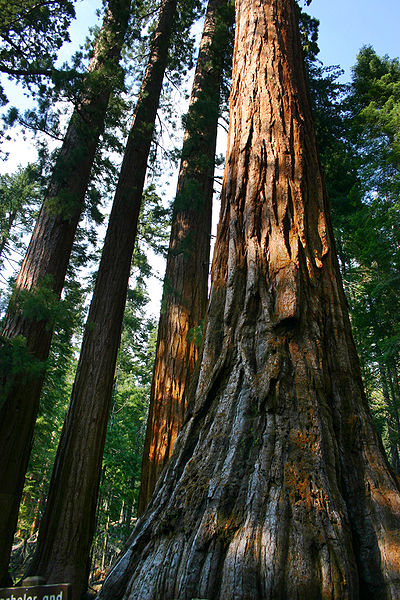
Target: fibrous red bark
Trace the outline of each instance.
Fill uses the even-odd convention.
[[[389,466],[373,424],[364,394],[338,267],[305,80],[294,0],[238,0],[236,7],[236,35],[228,149],[221,214],[212,274],[212,285],[201,366],[195,396],[188,400],[187,420],[177,440],[169,464],[158,482],[153,499],[135,527],[125,551],[107,579],[98,599],[156,600],[201,598],[214,599],[323,600],[395,599],[400,596],[400,497],[398,480]]]
[[[89,569],[90,547],[93,538],[100,474],[111,399],[117,354],[119,346],[126,296],[147,164],[165,69],[167,63],[169,42],[176,13],[176,0],[162,0],[158,23],[153,37],[150,55],[124,155],[84,335],[76,374],[68,410],[56,456],[46,508],[40,526],[37,550],[28,573],[44,576],[48,583],[63,581],[72,582],[72,600],[79,600],[86,588]]]
[[[150,499],[160,473],[169,459],[177,436],[182,426],[186,405],[186,394],[198,355],[199,338],[204,320],[208,295],[209,262],[216,142],[220,100],[220,89],[223,73],[226,48],[229,43],[229,18],[226,9],[226,0],[210,0],[207,10],[189,107],[176,196],[173,209],[173,216],[156,350],[156,358],[152,383],[149,412],[143,456],[140,494],[139,499],[139,515],[143,512]],[[225,6],[225,14],[220,10]]]
[[[63,287],[75,234],[84,205],[84,199],[99,138],[102,131],[109,98],[118,78],[118,65],[130,13],[130,0],[110,0],[98,41],[83,84],[77,107],[72,116],[58,156],[51,181],[20,271],[2,332],[2,338],[9,340],[21,335],[26,341],[26,347],[32,359],[43,366],[32,375],[15,372],[19,365],[13,365],[2,384],[0,415],[0,583],[7,570],[12,541],[16,525],[25,475],[31,449],[33,432],[38,410],[44,375],[44,365],[49,353],[53,329],[50,320],[25,317],[19,302],[21,291],[35,294],[40,286],[47,285],[55,298],[59,299]]]

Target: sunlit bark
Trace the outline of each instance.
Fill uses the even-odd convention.
[[[195,397],[188,400],[187,420],[177,440],[169,464],[161,476],[149,506],[137,523],[126,549],[105,582],[100,600],[158,600],[202,598],[228,600],[393,599],[400,598],[400,499],[398,481],[389,466],[374,427],[363,391],[337,260],[317,150],[297,28],[295,0],[238,0],[236,7],[236,35],[228,149],[221,214],[212,274],[212,286],[201,366]]]

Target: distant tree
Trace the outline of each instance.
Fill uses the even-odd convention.
[[[364,394],[343,291],[317,147],[293,0],[239,0],[236,4],[236,32],[227,158],[201,365],[194,395],[189,397],[186,420],[150,504],[135,527],[127,548],[111,571],[99,596],[99,600],[193,598],[238,599],[267,598],[276,600],[322,598],[341,600],[372,598],[396,600],[400,593],[398,550],[400,518],[399,482],[387,461]]]
[[[214,170],[218,119],[220,114],[221,86],[229,61],[227,57],[231,44],[232,7],[228,6],[226,0],[211,0],[208,5],[188,112],[185,118],[186,127],[176,196],[173,205],[173,216],[160,319],[158,329],[157,352],[150,401],[150,407],[143,458],[139,513],[143,511],[151,497],[159,474],[170,457],[175,440],[183,422],[187,390],[197,358],[208,295],[209,255],[210,251],[212,204],[214,188]]]
[[[153,320],[143,318],[148,300],[146,281],[152,270],[147,258],[150,249],[154,252],[164,252],[169,211],[160,204],[160,199],[150,187],[146,192],[140,217],[134,259],[133,276],[136,287],[129,291],[123,326],[123,334],[113,391],[112,412],[103,464],[101,492],[97,511],[95,545],[91,553],[92,567],[98,569],[103,563],[107,566],[128,535],[131,518],[136,512],[144,431],[148,405],[148,393],[151,379],[154,345]],[[34,441],[27,472],[9,570],[14,578],[22,578],[35,550],[38,526],[45,506],[55,456],[76,370],[77,354],[85,312],[83,305],[89,291],[77,274],[81,259],[80,243],[77,239],[72,255],[71,263],[63,292],[62,310],[54,331],[34,436]]]
[[[44,374],[44,369],[51,342],[54,313],[63,287],[73,242],[82,210],[97,144],[103,127],[109,98],[112,91],[121,81],[121,73],[118,66],[130,11],[130,0],[109,0],[102,29],[97,41],[87,74],[83,81],[77,105],[71,117],[65,137],[57,158],[50,183],[24,260],[16,283],[2,331],[1,345],[9,360],[1,374],[0,407],[0,488],[7,491],[1,496],[0,513],[0,584],[6,572],[13,535],[15,529],[25,473],[27,467]],[[32,365],[27,372],[25,366],[29,361]]]

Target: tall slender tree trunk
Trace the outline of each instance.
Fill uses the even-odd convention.
[[[379,368],[381,380],[383,396],[386,404],[386,408],[388,433],[390,449],[391,463],[396,473],[400,474],[400,461],[398,449],[399,437],[399,421],[398,412],[390,397],[385,366],[379,362]],[[397,414],[397,420],[396,417],[396,412]]]
[[[374,427],[363,390],[336,254],[317,150],[299,38],[294,0],[238,0],[236,7],[236,34],[227,161],[202,359],[195,397],[188,397],[187,420],[178,437],[169,463],[161,476],[151,501],[132,534],[127,547],[106,581],[98,600],[156,600],[202,598],[228,600],[393,599],[400,598],[400,496],[397,478],[389,466]]]
[[[28,353],[42,366],[36,375],[27,378],[25,373],[14,374],[14,368],[10,368],[10,372],[3,382],[3,392],[0,396],[0,582],[6,573],[24,480],[32,444],[32,439],[44,376],[44,363],[48,356],[52,337],[52,325],[47,319],[25,318],[20,302],[20,292],[24,290],[35,293],[41,285],[49,286],[54,297],[59,298],[63,287],[74,237],[82,210],[86,191],[98,141],[104,126],[104,121],[110,94],[116,83],[119,71],[118,65],[130,12],[130,0],[109,0],[102,29],[82,89],[78,105],[71,118],[55,167],[46,198],[41,210],[23,263],[16,284],[16,289],[10,304],[2,334],[3,338],[10,339],[20,336],[25,337]]]
[[[389,384],[391,403],[393,419],[395,424],[395,429],[394,442],[396,447],[397,455],[398,457],[398,450],[400,442],[400,424],[399,409],[398,380],[396,372],[394,365],[389,363],[386,368],[387,378]],[[398,474],[400,474],[400,459],[397,468],[395,465],[395,469]]]
[[[40,517],[41,511],[45,503],[46,497],[45,491],[51,470],[51,462],[49,454],[48,454],[44,465],[42,465],[41,479],[37,490],[35,490],[35,494],[37,498],[34,514],[30,531],[29,536],[30,537],[34,534],[37,528]],[[56,433],[55,431],[52,431],[49,447],[54,440]]]
[[[143,512],[151,497],[157,479],[163,467],[169,459],[178,433],[182,425],[186,404],[186,394],[198,354],[198,342],[207,305],[212,206],[216,144],[220,99],[220,88],[223,74],[226,49],[229,44],[229,26],[225,0],[210,0],[207,10],[187,118],[180,170],[175,201],[164,285],[164,289],[156,350],[156,356],[142,465],[141,488],[139,498],[139,515]]]
[[[77,371],[52,475],[48,500],[39,531],[38,548],[29,572],[44,576],[48,582],[67,581],[73,584],[72,600],[78,600],[86,588],[89,565],[89,553],[94,531],[95,515],[103,452],[110,406],[117,353],[119,346],[125,302],[148,158],[166,63],[172,26],[176,17],[176,0],[162,0],[158,24],[153,38],[151,52],[125,151],[84,336]]]
[[[107,517],[105,530],[104,534],[102,551],[101,560],[101,569],[104,570],[105,566],[106,557],[106,553],[108,544],[109,526],[110,520],[110,516],[108,515]]]

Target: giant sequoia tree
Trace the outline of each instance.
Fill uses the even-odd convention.
[[[130,0],[109,0],[103,25],[74,111],[57,158],[51,180],[16,283],[15,292],[11,300],[0,340],[0,348],[11,358],[1,374],[0,405],[0,582],[6,570],[30,451],[43,381],[45,361],[49,353],[53,328],[51,307],[55,305],[62,291],[75,234],[84,205],[84,200],[99,138],[103,128],[109,97],[119,79],[118,65],[130,13]],[[34,310],[27,311],[23,301],[29,298],[36,298]],[[21,361],[21,347],[26,350],[25,363]],[[30,371],[23,369],[29,361]],[[18,345],[12,343],[17,338]]]
[[[120,340],[125,303],[148,159],[173,27],[176,16],[177,0],[162,0],[158,21],[153,35],[150,53],[123,159],[84,335],[76,374],[68,410],[55,460],[46,508],[40,526],[37,550],[30,568],[30,573],[44,576],[48,582],[71,581],[73,585],[72,600],[79,600],[86,588],[89,565],[90,546],[93,538],[98,490],[100,481],[101,467],[114,379],[116,361]]]
[[[231,8],[225,0],[210,0],[205,20],[188,113],[176,196],[174,202],[172,223],[156,352],[156,359],[152,384],[149,413],[143,457],[139,509],[141,514],[150,499],[157,479],[163,467],[169,459],[178,433],[182,425],[185,411],[187,390],[198,354],[198,342],[196,338],[200,333],[207,305],[212,203],[214,184],[215,157],[221,86],[230,38]]]
[[[236,34],[228,152],[204,344],[196,392],[188,401],[187,419],[150,504],[133,531],[128,546],[107,579],[100,595],[101,600],[220,598],[226,600],[256,598],[275,600],[322,598],[340,600],[399,598],[400,592],[400,499],[398,481],[390,468],[374,429],[363,391],[338,265],[316,144],[297,27],[294,0],[238,0],[236,8]]]

